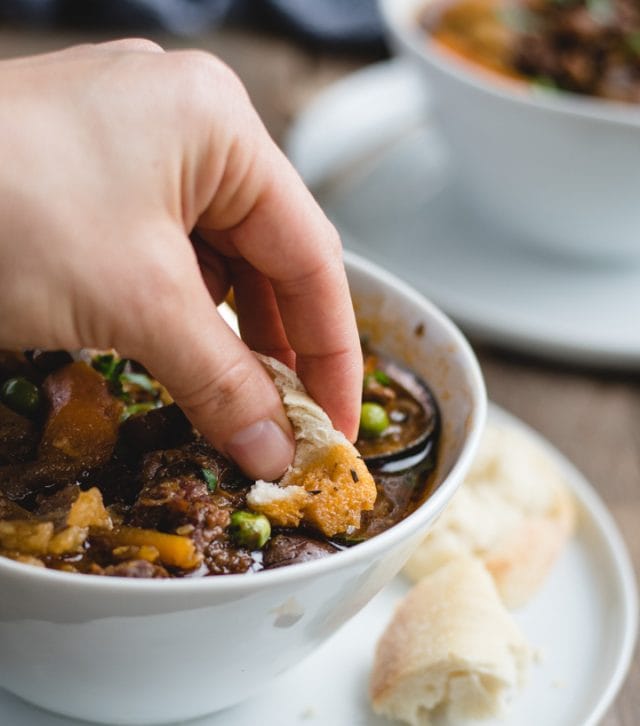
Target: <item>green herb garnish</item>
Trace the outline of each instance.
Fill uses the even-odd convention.
[[[144,373],[130,372],[125,371],[120,374],[119,379],[120,383],[125,382],[139,387],[148,392],[153,393],[155,389],[154,384],[150,377]]]
[[[387,386],[392,382],[388,375],[384,372],[380,370],[375,370],[373,374],[376,381],[383,385]]]
[[[116,356],[112,354],[106,354],[95,356],[92,361],[92,365],[94,369],[101,373],[106,380],[112,383],[117,383],[126,365],[127,361],[126,359],[120,359]]]
[[[106,380],[112,394],[116,396],[129,405],[123,416],[123,420],[134,414],[147,411],[162,405],[160,399],[159,390],[152,378],[146,374],[131,370],[131,361],[125,358],[120,358],[113,354],[96,355],[92,360],[92,365]],[[142,397],[136,389],[142,391],[153,396],[154,400],[150,402],[146,401],[135,401]],[[132,391],[129,387],[135,387]]]
[[[201,469],[202,476],[207,485],[207,487],[210,492],[214,492],[217,486],[218,482],[218,476],[213,470],[206,468]]]

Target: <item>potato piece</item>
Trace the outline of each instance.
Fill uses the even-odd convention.
[[[10,555],[12,559],[23,564],[26,564],[42,568],[46,567],[45,563],[40,559],[36,557],[29,555],[17,554],[15,555]]]
[[[42,555],[46,554],[54,532],[54,526],[52,522],[39,522],[19,520],[0,521],[0,547],[7,550],[13,550],[25,554]]]
[[[48,546],[48,554],[57,556],[81,552],[88,533],[88,527],[69,526],[54,535],[51,539]]]
[[[86,491],[81,491],[76,499],[71,506],[66,519],[68,525],[79,527],[94,527],[112,529],[113,526],[111,518],[104,506],[101,493],[98,488],[94,487]]]
[[[75,362],[56,371],[47,377],[43,385],[43,390],[49,401],[51,407],[39,448],[39,459],[53,462],[63,460],[79,461],[85,469],[96,467],[109,460],[116,442],[123,404],[111,395],[102,376],[84,362]]]
[[[200,564],[202,557],[196,550],[192,540],[183,536],[172,534],[163,533],[152,530],[124,526],[116,529],[109,535],[109,541],[113,549],[120,546],[146,546],[156,548],[159,554],[159,558],[164,564],[190,570]]]

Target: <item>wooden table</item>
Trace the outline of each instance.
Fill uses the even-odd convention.
[[[573,461],[598,490],[618,522],[633,558],[636,572],[640,572],[640,379],[638,375],[585,370],[550,364],[514,355],[474,341],[486,380],[490,398],[536,428]],[[371,59],[312,53],[285,40],[236,30],[224,30],[190,41],[156,37],[165,47],[196,46],[216,52],[233,67],[244,81],[257,108],[273,136],[279,139],[295,115],[321,88]],[[85,35],[27,33],[0,28],[0,58],[45,51],[88,40]],[[640,649],[636,649],[635,658],[625,685],[603,721],[603,726],[638,726],[640,722]]]

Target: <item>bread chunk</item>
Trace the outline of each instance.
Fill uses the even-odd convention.
[[[392,620],[378,643],[370,684],[370,695],[373,707],[377,713],[417,726],[429,726],[436,715],[454,720],[471,718],[485,718],[502,714],[508,694],[522,685],[531,656],[530,648],[500,599],[492,579],[480,561],[466,554],[449,561],[415,585],[398,606]]]
[[[282,398],[284,406],[293,428],[296,441],[296,449],[293,463],[278,483],[257,481],[248,494],[247,503],[255,511],[265,514],[274,525],[295,526],[305,523],[317,529],[328,537],[360,526],[361,512],[372,509],[376,498],[376,485],[359,453],[343,434],[334,429],[328,416],[309,396],[295,373],[277,360],[257,354],[257,356],[271,376]]]
[[[525,604],[541,585],[559,554],[572,534],[575,526],[575,505],[560,470],[532,438],[517,428],[510,426],[490,424],[485,431],[476,459],[465,481],[439,520],[405,566],[405,571],[410,578],[417,580],[433,571],[454,556],[465,553],[479,557],[493,577],[504,603],[511,609]]]

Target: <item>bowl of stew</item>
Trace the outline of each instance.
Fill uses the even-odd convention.
[[[376,506],[363,515],[360,527],[328,537],[313,529],[272,526],[247,506],[246,495],[252,483],[196,433],[159,384],[134,362],[120,359],[115,352],[2,351],[0,360],[0,686],[41,707],[67,716],[107,723],[132,724],[167,723],[211,713],[249,697],[317,647],[366,604],[395,575],[458,487],[475,451],[485,416],[485,390],[477,362],[465,338],[439,310],[400,280],[351,253],[345,259],[365,355],[364,413],[357,445],[377,484]]]
[[[514,243],[575,259],[579,257],[599,262],[632,260],[640,255],[640,208],[635,201],[640,173],[640,10],[634,0],[443,0],[380,0],[380,6],[394,47],[421,70],[435,97],[434,110],[453,153],[457,184],[474,212],[506,230]]]

